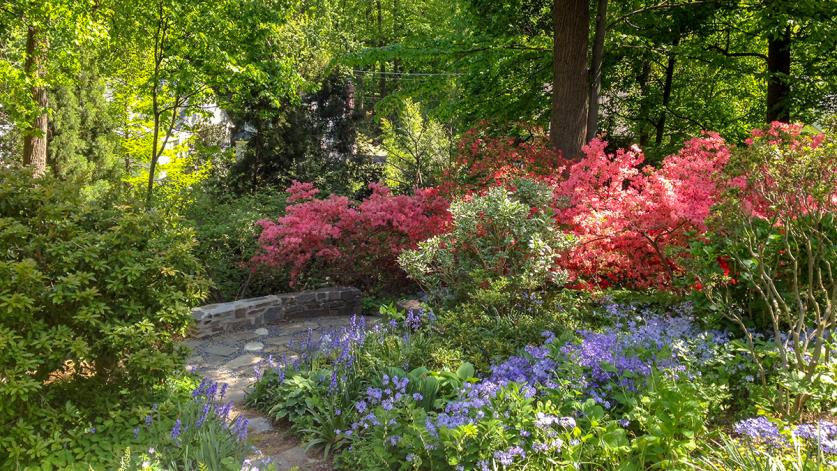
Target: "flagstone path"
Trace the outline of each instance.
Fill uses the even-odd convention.
[[[286,429],[273,423],[259,412],[244,406],[246,388],[256,380],[256,368],[261,362],[263,367],[268,357],[280,358],[284,354],[289,362],[300,354],[289,347],[292,338],[296,343],[310,335],[316,340],[323,334],[349,325],[350,317],[340,316],[323,316],[283,321],[256,329],[234,332],[201,339],[189,339],[183,342],[191,348],[191,356],[187,362],[187,370],[221,383],[228,383],[227,396],[234,404],[234,415],[242,415],[249,419],[248,434],[258,451],[251,459],[269,457],[280,471],[297,468],[302,471],[331,471],[331,465],[316,450],[306,453],[304,446]]]

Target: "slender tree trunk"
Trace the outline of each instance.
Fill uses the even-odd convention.
[[[779,121],[788,122],[790,117],[788,96],[790,92],[789,81],[791,61],[791,34],[790,25],[786,27],[780,35],[769,38],[768,48],[767,70],[768,74],[767,95],[767,122]]]
[[[383,19],[382,10],[382,0],[376,0],[376,14],[378,37],[376,42],[377,42],[378,47],[384,47]],[[386,79],[385,74],[386,70],[385,63],[382,59],[380,63],[379,87],[380,99],[383,99],[386,93]]]
[[[597,5],[597,11],[596,24],[591,57],[590,76],[590,88],[588,102],[589,109],[588,112],[586,141],[589,141],[595,137],[598,131],[599,97],[601,86],[601,72],[603,60],[604,47],[604,43],[606,32],[606,23],[608,0],[598,0]]]
[[[47,47],[46,41],[41,38],[37,28],[29,26],[27,31],[26,54],[24,69],[27,76],[36,82],[32,89],[33,99],[38,108],[38,114],[33,123],[32,129],[28,131],[24,139],[24,165],[32,167],[34,176],[41,176],[46,172],[47,150],[48,115],[47,113],[48,100],[46,87],[38,82],[45,76],[45,55]]]
[[[650,76],[651,68],[650,62],[645,61],[637,80],[639,84],[641,98],[642,98],[639,115],[639,146],[644,149],[648,142],[649,138],[649,132],[650,114],[648,111],[648,81]]]
[[[587,0],[554,0],[553,11],[554,40],[553,47],[553,82],[550,133],[551,146],[568,158],[579,158],[586,137],[588,88],[587,83],[587,55],[590,12]]]
[[[673,49],[669,56],[667,64],[662,99],[662,110],[659,118],[656,124],[656,135],[655,142],[657,146],[661,145],[664,135],[665,125],[667,113],[667,106],[669,105],[672,92],[672,88],[673,76],[676,64],[676,57]],[[678,47],[680,38],[676,36],[672,44],[674,48]]]
[[[160,130],[162,113],[160,105],[160,75],[162,63],[165,52],[165,42],[167,30],[167,20],[162,0],[158,4],[158,15],[156,29],[154,39],[154,68],[152,76],[152,98],[153,132],[152,145],[146,196],[146,208],[151,209],[153,202],[153,192],[156,169],[157,162],[165,147],[165,141],[163,145],[163,150],[158,151],[160,138]],[[171,120],[174,120],[174,113]]]

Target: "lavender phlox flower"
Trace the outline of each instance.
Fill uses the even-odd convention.
[[[152,424],[153,420],[152,416],[150,415],[146,415],[145,420],[145,424],[146,426],[150,426]]]
[[[423,400],[423,395],[420,393],[417,392],[412,394],[412,397],[414,401],[418,402]]]
[[[370,387],[367,390],[367,396],[368,400],[374,404],[380,402],[383,396],[382,390],[380,388]]]
[[[763,416],[751,418],[740,421],[735,424],[734,429],[736,434],[747,437],[753,440],[763,442],[771,446],[776,447],[785,444],[785,440],[781,435],[778,427]]]
[[[572,429],[576,427],[576,422],[574,418],[572,417],[562,417],[558,420],[558,424],[562,427],[566,429]]]
[[[813,443],[824,452],[828,454],[837,454],[837,425],[824,421],[819,421],[818,423],[810,424],[803,424],[799,425],[794,429],[793,434],[798,437],[802,438]]]
[[[140,428],[139,427],[135,427],[133,430],[133,433],[134,439],[137,439],[139,435],[140,432]]]
[[[499,450],[494,453],[494,459],[500,463],[505,466],[509,466],[514,462],[515,458],[519,456],[521,459],[525,459],[526,454],[524,450],[519,446],[514,446],[502,451]]]
[[[563,445],[563,441],[559,438],[554,438],[553,440],[546,442],[534,442],[531,447],[534,452],[539,453],[543,453],[555,450],[559,450]]]

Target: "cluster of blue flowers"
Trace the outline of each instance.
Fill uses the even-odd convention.
[[[583,366],[583,376],[574,380],[586,386],[586,392],[595,400],[608,409],[612,406],[611,396],[618,390],[634,392],[641,384],[636,384],[655,370],[677,374],[687,371],[683,359],[699,364],[712,360],[719,346],[729,341],[729,334],[721,331],[704,330],[695,324],[691,315],[691,304],[685,303],[673,309],[674,316],[661,316],[649,311],[639,311],[635,306],[610,304],[606,306],[607,311],[616,321],[613,327],[602,332],[579,331],[580,342],[566,344],[561,349],[564,361]]]
[[[773,448],[783,448],[791,445],[778,426],[762,415],[737,422],[734,427],[734,433],[754,442],[764,444]],[[801,424],[790,428],[791,434],[826,454],[837,455],[837,425],[823,420],[816,423]]]
[[[209,417],[213,415],[240,441],[246,440],[248,420],[240,415],[233,420],[229,418],[232,407],[232,401],[223,402],[228,387],[227,383],[220,383],[204,378],[201,382],[192,392],[192,400],[200,404],[201,412],[193,423],[185,423],[181,417],[177,418],[169,433],[171,440],[178,444],[182,434],[188,430],[201,428],[206,422]],[[145,415],[144,424],[145,429],[152,427],[154,420],[153,415],[158,409],[158,404],[152,404],[152,414]],[[134,438],[138,439],[142,429],[140,426],[133,429]]]
[[[562,387],[580,389],[608,409],[617,391],[634,391],[644,386],[643,379],[655,370],[678,374],[688,373],[683,358],[699,363],[711,360],[720,345],[727,340],[727,333],[702,330],[692,321],[689,305],[678,307],[672,316],[638,311],[634,307],[611,304],[606,308],[616,321],[614,326],[601,332],[579,331],[577,341],[560,344],[553,332],[543,331],[543,344],[527,346],[522,353],[492,367],[489,375],[477,382],[465,383],[454,400],[447,402],[443,410],[428,414],[424,427],[429,437],[438,439],[440,429],[451,429],[509,416],[507,412],[498,412],[498,395],[512,388],[524,398],[533,398]],[[535,419],[533,430],[518,430],[519,437],[510,447],[493,451],[493,463],[505,466],[526,458],[528,454],[559,452],[566,444],[562,438],[570,440],[568,433],[576,427],[576,418],[539,413]],[[383,388],[368,388],[366,397],[356,402],[355,407],[361,418],[345,431],[336,431],[348,437],[374,427],[391,427],[393,423],[382,424],[384,417],[376,415],[376,406],[388,411],[410,400],[421,401],[421,395],[407,395],[407,378],[384,378]],[[489,460],[477,463],[477,468],[490,470],[492,465]],[[400,436],[389,436],[386,442],[393,446],[399,443]],[[405,326],[410,329],[419,324],[410,317]],[[439,445],[430,440],[426,446],[434,447]],[[623,420],[620,426],[627,427],[629,423]],[[566,374],[578,374],[571,378]]]

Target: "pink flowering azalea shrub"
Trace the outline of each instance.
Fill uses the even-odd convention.
[[[294,182],[288,190],[289,196],[285,215],[275,220],[259,220],[262,230],[259,240],[260,251],[252,260],[253,264],[289,271],[292,286],[306,286],[326,282],[355,286],[366,289],[396,288],[404,284],[406,279],[396,261],[398,254],[405,249],[414,248],[418,242],[444,231],[449,223],[448,202],[434,189],[418,189],[414,195],[393,195],[384,185],[371,184],[372,195],[363,201],[355,202],[344,196],[331,195],[323,199],[315,198],[319,192],[312,183]]]
[[[644,157],[639,148],[621,149],[612,154],[605,152],[606,142],[596,139],[584,148],[584,158],[569,167],[568,177],[555,187],[555,202],[558,223],[568,226],[579,241],[560,262],[576,276],[579,286],[589,285],[604,286],[615,284],[632,288],[667,288],[681,269],[673,249],[686,248],[691,233],[705,231],[705,221],[720,192],[718,176],[729,159],[729,148],[717,133],[708,133],[703,136],[689,140],[677,154],[666,157],[659,169],[643,165]]]

